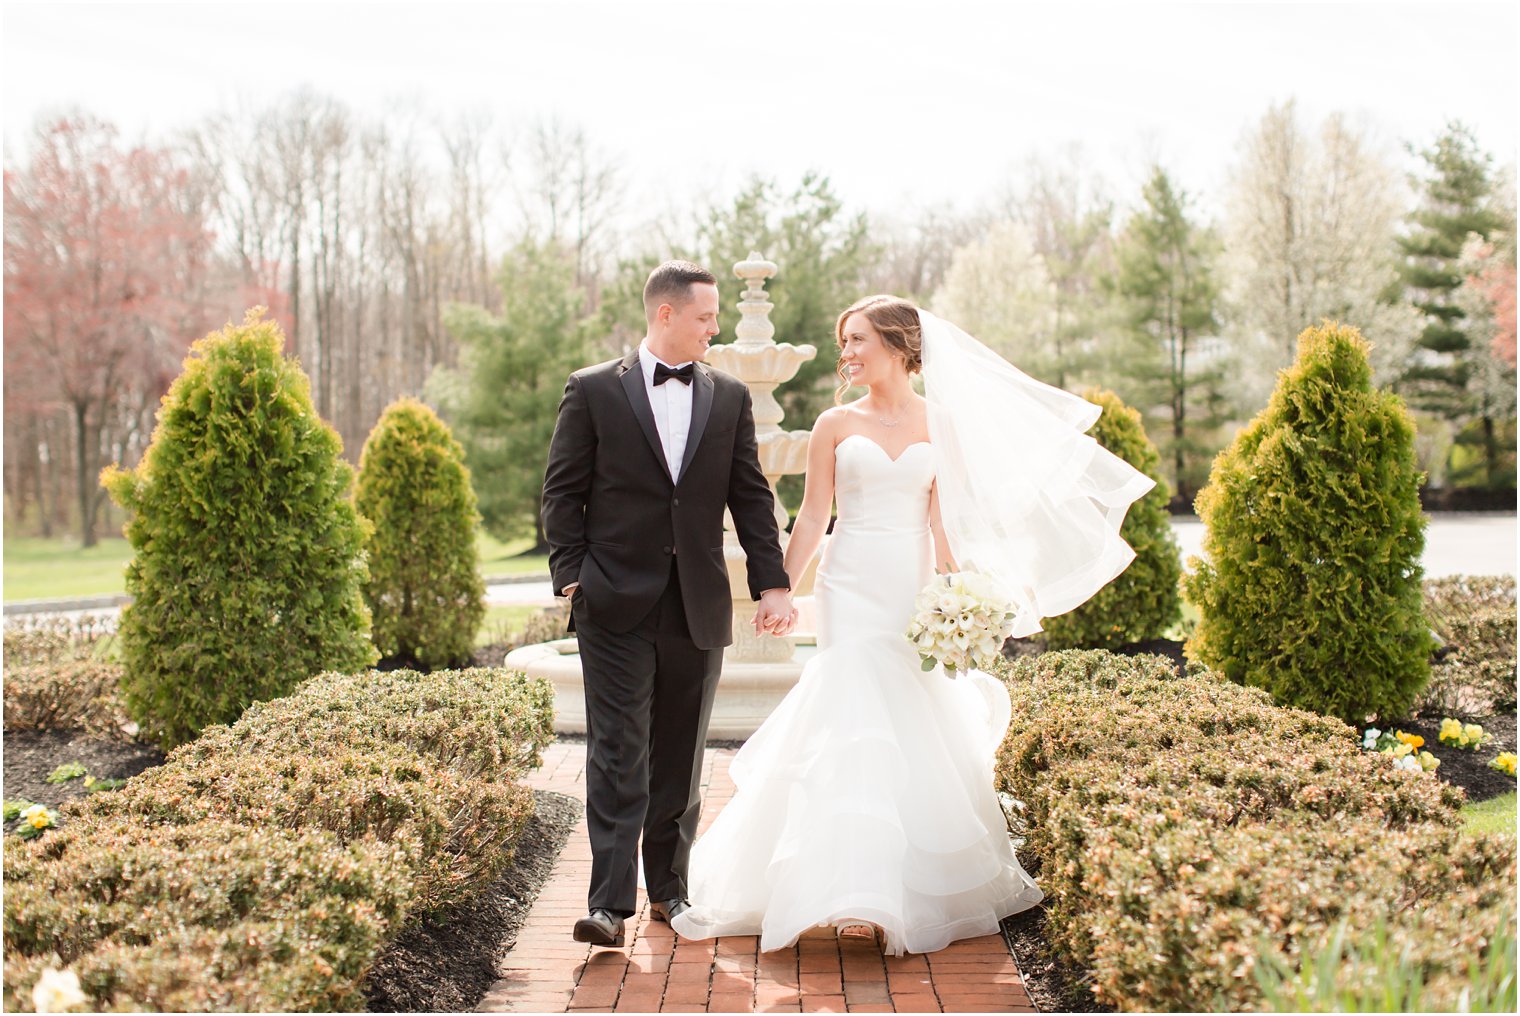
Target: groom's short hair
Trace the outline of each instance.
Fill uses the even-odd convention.
[[[643,293],[643,299],[647,320],[652,321],[656,310],[663,302],[678,306],[690,300],[690,286],[699,283],[717,285],[716,277],[708,270],[694,263],[683,260],[670,260],[653,269],[646,282]]]

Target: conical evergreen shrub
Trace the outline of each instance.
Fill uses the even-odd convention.
[[[1328,322],[1300,334],[1296,361],[1281,373],[1268,405],[1215,460],[1209,483],[1195,501],[1206,531],[1203,547],[1208,561],[1189,560],[1196,571],[1183,580],[1185,594],[1202,612],[1186,653],[1239,682],[1268,690],[1279,704],[1314,710],[1360,725],[1370,714],[1392,719],[1405,714],[1428,677],[1433,641],[1422,613],[1422,556],[1425,526],[1417,491],[1422,476],[1415,463],[1413,423],[1400,398],[1373,388],[1366,341],[1355,328]]]
[[[427,669],[467,663],[484,613],[484,585],[479,575],[475,537],[479,514],[461,446],[431,408],[416,399],[404,398],[387,407],[369,436],[361,456],[356,498],[357,510],[375,526],[368,544],[369,577],[363,592],[373,618],[373,640],[381,653]]]
[[[295,361],[282,356],[282,330],[255,307],[240,326],[230,325],[196,342],[160,407],[153,437],[141,463],[130,472],[109,466],[101,480],[116,502],[133,514],[124,531],[135,553],[126,571],[126,586],[134,601],[122,613],[120,632],[125,705],[145,735],[167,749],[192,739],[207,725],[233,722],[249,704],[284,695],[299,682],[321,671],[355,672],[377,659],[368,638],[369,616],[361,595],[365,527],[348,496],[353,470],[340,458],[341,440],[312,407],[309,381]]]
[[[1044,637],[1048,649],[1085,648],[1112,648],[1157,638],[1180,619],[1181,608],[1178,584],[1181,572],[1180,554],[1167,509],[1172,490],[1162,478],[1160,454],[1145,432],[1139,411],[1125,405],[1115,393],[1095,387],[1082,396],[1104,410],[1089,433],[1105,448],[1158,482],[1154,488],[1129,508],[1119,534],[1136,552],[1136,558],[1118,577],[1081,606],[1065,614],[1043,619]]]

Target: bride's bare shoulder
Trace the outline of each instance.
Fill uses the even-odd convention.
[[[817,418],[813,427],[813,434],[821,436],[827,436],[837,440],[843,436],[848,418],[848,406],[834,406],[823,411]]]

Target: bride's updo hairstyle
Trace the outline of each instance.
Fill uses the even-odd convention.
[[[918,307],[910,301],[891,295],[875,295],[860,299],[842,312],[836,324],[836,340],[842,351],[845,341],[844,330],[847,319],[856,313],[864,314],[880,335],[888,351],[904,360],[909,374],[917,373],[922,367],[922,336]],[[842,382],[835,395],[835,405],[840,404],[851,383],[845,369],[845,363],[841,355],[835,370]]]

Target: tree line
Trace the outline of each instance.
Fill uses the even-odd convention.
[[[126,145],[112,125],[80,112],[37,125],[24,162],[5,167],[5,497],[10,524],[49,536],[73,527],[87,546],[116,523],[96,478],[102,466],[139,460],[158,405],[191,341],[256,305],[268,306],[311,379],[314,402],[353,459],[383,408],[399,396],[419,394],[439,410],[464,444],[487,527],[500,536],[536,535],[537,493],[555,408],[568,370],[622,352],[643,334],[639,288],[653,263],[677,255],[710,265],[723,286],[725,334],[732,335],[739,287],[728,267],[758,249],[781,267],[770,285],[778,340],[817,345],[820,354],[779,392],[790,428],[804,428],[834,397],[833,323],[838,310],[865,292],[892,292],[917,300],[974,332],[1032,375],[1070,389],[1100,383],[1140,410],[1163,455],[1168,482],[1189,503],[1232,432],[1262,406],[1301,329],[1330,317],[1358,326],[1372,341],[1374,377],[1417,410],[1421,465],[1433,486],[1514,487],[1515,423],[1515,213],[1513,167],[1498,166],[1459,122],[1413,145],[1419,170],[1407,178],[1366,129],[1339,115],[1309,125],[1291,101],[1268,109],[1245,133],[1213,217],[1164,165],[1151,166],[1139,194],[1118,194],[1088,166],[1079,147],[1027,163],[976,205],[876,211],[852,208],[822,173],[790,183],[756,177],[735,194],[656,214],[632,207],[629,172],[577,128],[551,119],[508,131],[479,115],[440,119],[417,107],[366,120],[333,100],[303,90],[265,108],[221,112],[155,145]]]

